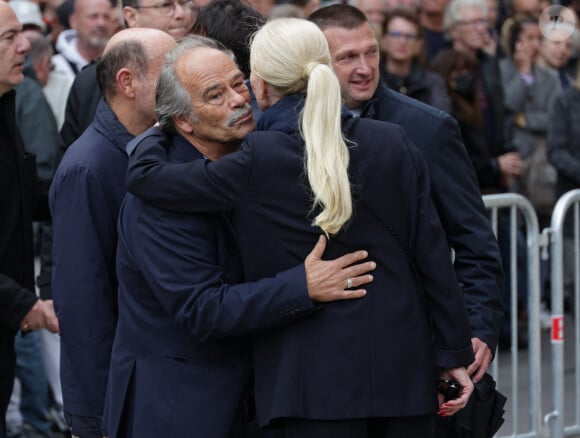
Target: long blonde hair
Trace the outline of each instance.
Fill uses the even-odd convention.
[[[305,168],[314,197],[312,209],[320,206],[322,210],[313,221],[313,225],[318,226],[328,235],[337,233],[352,216],[352,202],[350,182],[348,176],[349,152],[341,130],[341,102],[340,85],[331,67],[331,59],[327,42],[323,32],[314,24],[305,20],[293,18],[283,18],[269,21],[254,36],[251,47],[250,64],[252,72],[269,84],[282,96],[297,93],[305,94],[305,103],[301,114],[300,131],[305,143]]]

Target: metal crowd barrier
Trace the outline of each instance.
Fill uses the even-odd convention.
[[[525,197],[515,194],[485,195],[483,200],[490,217],[494,232],[509,230],[509,273],[511,310],[510,318],[511,330],[510,362],[503,376],[498,375],[500,357],[498,353],[490,371],[497,381],[500,389],[508,397],[509,423],[500,428],[500,434],[509,430],[510,435],[499,435],[500,438],[511,437],[541,437],[560,438],[571,436],[580,436],[580,190],[572,190],[560,198],[554,208],[550,227],[540,232],[537,217],[532,205]],[[543,259],[550,259],[551,310],[550,355],[545,358],[551,372],[550,393],[545,395],[552,401],[551,411],[542,413],[542,365],[540,319],[541,296],[540,292],[540,253]],[[527,258],[526,267],[527,277],[528,349],[518,353],[518,255],[517,234],[524,224]],[[564,305],[564,265],[572,258],[572,289],[570,299],[574,318],[565,318]],[[572,323],[571,339],[577,341],[566,344],[564,325],[565,320]],[[528,405],[528,417],[521,416],[520,405]],[[518,400],[522,388],[526,388],[527,400]],[[522,424],[526,424],[527,419],[527,426],[522,431]],[[572,244],[565,245],[566,240]]]
[[[580,200],[580,190],[573,190],[563,195],[558,201],[553,211],[550,229],[544,230],[544,234],[549,235],[551,242],[551,294],[552,316],[551,341],[552,363],[552,391],[553,411],[544,416],[544,422],[549,430],[551,438],[561,438],[565,436],[580,435],[580,287],[580,222],[579,218]],[[569,386],[564,386],[567,372],[564,367],[565,344],[564,315],[564,222],[567,215],[572,222],[573,227],[566,229],[573,234],[565,237],[572,239],[573,245],[572,254],[567,253],[565,257],[573,257],[574,278],[573,283],[574,288],[572,301],[575,315],[573,325],[575,344],[568,354],[572,354],[574,358],[573,373],[568,378]],[[565,388],[573,387],[573,423],[565,424]]]
[[[497,354],[490,371],[496,380],[500,389],[509,400],[505,408],[510,410],[511,428],[512,435],[499,435],[503,437],[533,438],[542,436],[541,389],[541,372],[540,305],[540,283],[539,250],[541,239],[538,221],[534,208],[528,199],[518,194],[507,193],[495,195],[484,195],[483,200],[486,208],[489,212],[493,230],[497,237],[500,226],[505,229],[505,222],[508,221],[509,227],[510,257],[511,342],[509,390],[505,388],[498,372],[499,355]],[[518,270],[517,235],[520,222],[523,221],[525,231],[527,260],[528,347],[527,382],[523,382],[524,378],[519,367],[518,342]],[[518,388],[520,384],[526,386],[529,405],[528,426],[525,431],[519,431],[519,414]],[[504,424],[499,433],[510,428],[510,424]]]

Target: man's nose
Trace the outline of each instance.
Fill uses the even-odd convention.
[[[249,93],[247,90],[239,92],[241,91],[233,90],[232,88],[231,93],[231,100],[232,106],[237,107],[242,107],[249,103]]]
[[[356,69],[357,72],[363,74],[370,74],[371,70],[370,65],[363,55],[361,55],[358,59]]]
[[[31,45],[29,41],[22,33],[18,34],[18,40],[17,49],[19,53],[25,53],[29,51],[31,47]]]
[[[187,12],[186,8],[189,9],[189,4],[183,5],[181,5],[178,1],[174,3],[175,7],[174,12],[174,18],[184,18]]]

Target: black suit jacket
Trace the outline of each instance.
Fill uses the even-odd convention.
[[[32,220],[31,213],[34,195],[34,182],[32,177],[35,171],[34,160],[27,162],[21,140],[16,128],[15,113],[15,92],[11,91],[0,96],[0,183],[0,435],[4,437],[4,417],[14,382],[14,372],[16,360],[14,349],[14,337],[24,316],[30,311],[37,299],[36,295],[32,292],[34,286],[33,269]]]
[[[37,299],[34,293],[32,224],[32,211],[35,200],[35,160],[28,162],[16,127],[15,114],[15,92],[11,91],[0,97],[0,134],[2,138],[0,145],[0,342],[5,340],[12,342],[21,321],[31,308]]]
[[[482,201],[474,171],[465,149],[457,123],[450,115],[409,98],[381,84],[374,96],[364,107],[361,116],[393,123],[402,127],[412,142],[416,145],[428,166],[431,183],[431,196],[450,245],[455,252],[454,266],[458,281],[462,283],[473,336],[483,340],[494,353],[497,344],[499,322],[503,311],[501,292],[503,288],[503,272],[498,246]]]

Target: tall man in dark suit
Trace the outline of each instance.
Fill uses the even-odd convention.
[[[32,232],[32,211],[35,169],[33,159],[26,158],[20,136],[17,130],[15,116],[15,93],[13,88],[24,79],[22,72],[26,53],[31,46],[22,33],[22,27],[11,7],[5,1],[0,1],[0,134],[2,138],[0,145],[0,340],[0,438],[5,436],[5,413],[12,390],[15,364],[14,337],[19,328],[24,332],[41,328],[58,331],[58,324],[51,301],[38,300],[34,291]]]
[[[394,123],[402,126],[413,143],[417,146],[428,166],[431,179],[431,194],[449,243],[455,252],[455,270],[458,280],[462,284],[470,321],[475,359],[468,370],[474,382],[478,382],[487,370],[498,342],[498,326],[502,312],[501,292],[503,283],[503,274],[499,250],[483,205],[474,172],[463,144],[457,124],[451,116],[391,90],[379,80],[379,47],[371,26],[362,12],[351,6],[338,4],[316,10],[309,18],[323,30],[329,44],[335,72],[341,84],[341,94],[348,109],[360,116]]]

